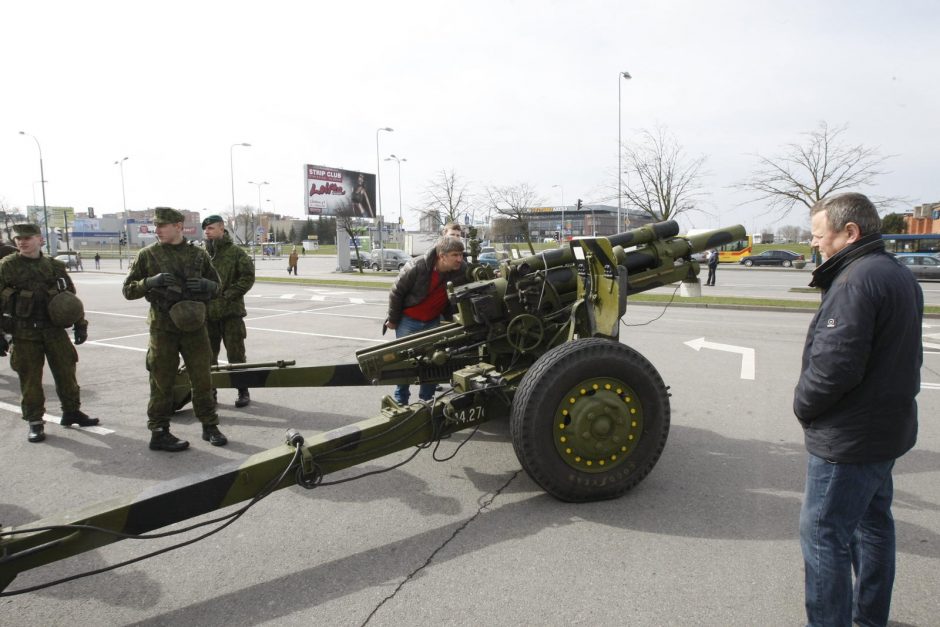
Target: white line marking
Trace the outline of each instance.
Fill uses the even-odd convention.
[[[106,347],[115,348],[140,352],[147,352],[148,348],[143,348],[124,346],[115,344],[111,344],[106,342],[89,340],[84,343],[87,345],[103,346]]]
[[[264,331],[276,333],[283,333],[327,338],[348,340],[368,342],[379,343],[386,341],[381,339],[365,338],[315,333],[309,332],[265,328],[250,326],[248,329],[256,331]]]
[[[105,315],[121,317],[126,317],[142,319],[146,319],[148,317],[145,315],[140,315],[124,314],[112,312],[100,311],[96,311],[86,310],[86,313],[91,313],[99,315]]]
[[[740,377],[743,379],[755,380],[755,352],[753,348],[709,342],[702,337],[683,343],[699,352],[702,348],[706,348],[728,352],[737,353],[742,356],[741,370]]]
[[[100,426],[81,427],[75,426],[64,427],[67,428],[72,428],[102,435],[114,433],[114,431]],[[0,409],[7,410],[22,416],[22,412],[20,407],[12,404],[0,401]],[[61,418],[47,413],[43,415],[43,420],[47,422],[61,425]]]

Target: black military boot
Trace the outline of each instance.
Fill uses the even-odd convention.
[[[211,425],[203,427],[202,439],[209,442],[212,446],[224,446],[228,442],[226,437],[222,434],[217,425]]]
[[[95,418],[91,418],[84,413],[78,410],[73,411],[65,411],[62,416],[61,424],[65,426],[76,424],[81,427],[95,426],[99,424],[99,419]]]
[[[159,428],[153,430],[149,447],[152,450],[161,450],[171,452],[176,452],[184,450],[189,447],[189,441],[181,440],[171,434],[168,428]]]
[[[31,443],[38,443],[45,440],[44,425],[44,421],[30,421],[29,426],[28,441]]]
[[[250,397],[249,392],[247,388],[238,388],[238,396],[235,402],[235,407],[240,408],[249,405],[250,401]]]

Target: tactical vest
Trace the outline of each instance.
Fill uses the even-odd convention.
[[[28,262],[23,263],[18,259],[8,261],[19,266],[12,280],[13,285],[7,285],[0,295],[2,306],[2,324],[4,332],[12,332],[16,329],[37,329],[55,326],[50,318],[48,306],[53,297],[64,291],[68,291],[68,280],[64,274],[57,276],[55,265],[47,258],[36,263]]]

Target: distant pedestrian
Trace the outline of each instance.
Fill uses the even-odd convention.
[[[83,271],[83,266],[81,254],[80,252],[76,252],[76,269],[79,271]]]
[[[914,276],[885,250],[878,211],[864,194],[846,193],[818,202],[811,210],[813,246],[817,246],[825,261],[814,270],[810,286],[822,289],[821,304],[810,325],[803,352],[801,373],[794,393],[793,410],[803,430],[808,457],[805,490],[799,524],[805,575],[805,606],[809,625],[887,625],[895,573],[895,526],[891,511],[893,492],[892,470],[896,460],[915,445],[918,425],[917,402],[923,358],[923,293]]]
[[[707,264],[708,272],[706,286],[715,286],[716,271],[719,263],[719,252],[715,249],[711,249],[708,254],[707,259]]]
[[[296,248],[292,248],[288,261],[288,274],[294,273],[292,274],[297,277],[297,266],[299,257],[297,253]]]
[[[96,270],[100,270],[100,262],[101,258],[99,253],[96,252],[95,257],[94,255],[95,266]]]

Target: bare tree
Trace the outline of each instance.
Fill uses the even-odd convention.
[[[432,218],[438,228],[448,223],[461,221],[462,216],[469,215],[472,221],[475,211],[475,207],[470,185],[460,179],[455,170],[443,170],[427,184],[424,194],[424,206],[420,211],[422,217]]]
[[[672,220],[683,213],[696,210],[696,199],[705,194],[700,181],[705,174],[702,170],[706,157],[689,158],[685,154],[677,139],[662,126],[657,126],[653,131],[643,130],[639,141],[634,144],[626,142],[621,146],[624,170],[621,175],[627,177],[621,181],[622,194],[626,204],[646,213],[656,221]]]
[[[756,154],[758,165],[746,181],[738,183],[733,187],[757,193],[753,201],[767,201],[771,211],[780,210],[780,217],[786,216],[795,206],[801,205],[809,209],[817,202],[833,194],[875,185],[878,178],[886,173],[881,167],[892,155],[883,156],[877,148],[848,144],[842,137],[848,126],[831,127],[823,120],[816,129],[804,134],[804,142],[787,144],[780,155],[771,158]],[[877,206],[886,206],[902,200],[898,198],[871,198]]]
[[[792,242],[800,241],[802,232],[803,231],[802,227],[794,225],[786,225],[778,228],[777,234],[781,240]]]
[[[517,220],[521,224],[523,234],[531,252],[535,253],[528,224],[531,208],[544,205],[544,201],[528,183],[521,183],[511,186],[493,186],[486,189],[488,204],[491,210],[512,220]]]

